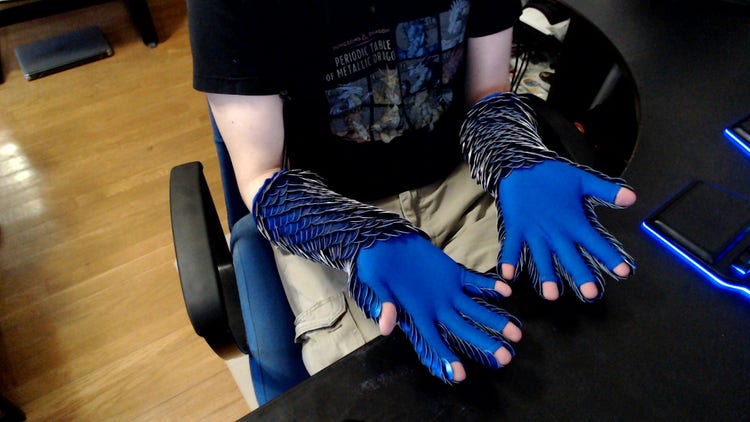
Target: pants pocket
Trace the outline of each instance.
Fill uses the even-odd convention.
[[[311,375],[316,373],[365,344],[371,337],[371,328],[366,328],[367,332],[363,333],[352,312],[359,312],[359,309],[350,309],[345,293],[341,293],[327,298],[317,303],[309,309],[299,314],[295,321],[296,336],[295,341],[302,343],[302,357],[306,368]]]

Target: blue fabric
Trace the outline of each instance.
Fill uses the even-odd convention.
[[[258,233],[254,217],[250,213],[236,223],[232,232],[231,246],[241,305],[251,357],[250,362],[253,385],[258,402],[262,405],[305,379],[309,376],[301,359],[301,346],[294,342],[294,318],[286,298],[276,267],[270,244]]]
[[[356,261],[356,277],[352,283],[365,285],[352,287],[356,301],[361,302],[363,297],[368,297],[363,307],[368,316],[378,318],[382,308],[382,302],[393,302],[397,308],[399,326],[411,341],[420,359],[433,375],[450,382],[453,378],[450,362],[459,360],[458,354],[495,369],[500,367],[493,353],[502,346],[513,353],[513,349],[499,333],[511,319],[516,325],[521,326],[516,319],[498,308],[485,302],[484,298],[498,299],[499,295],[494,291],[495,279],[466,269],[458,264],[427,240],[416,234],[405,234],[398,237],[378,242],[360,251]],[[363,294],[356,291],[371,289],[371,294]]]
[[[593,265],[597,264],[606,270],[610,270],[626,259],[604,234],[592,225],[593,218],[589,198],[612,205],[621,186],[575,166],[567,162],[558,160],[547,160],[528,168],[517,168],[500,181],[497,207],[501,212],[505,233],[500,256],[500,262],[518,266],[524,244],[528,247],[538,280],[559,282],[558,274],[568,272],[576,292],[581,284],[592,281],[599,285],[600,297],[603,291],[600,279]]]

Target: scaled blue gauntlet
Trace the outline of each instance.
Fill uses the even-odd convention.
[[[500,333],[509,321],[521,325],[514,318],[485,300],[501,297],[493,290],[495,279],[466,270],[430,243],[426,234],[398,215],[342,196],[328,189],[322,181],[312,173],[294,170],[282,170],[267,180],[254,199],[252,210],[257,220],[260,233],[274,244],[296,255],[348,272],[350,294],[368,318],[378,319],[384,302],[393,302],[397,310],[397,322],[412,343],[420,359],[432,374],[447,382],[454,380],[450,362],[458,360],[454,351],[493,368],[500,367],[492,352],[504,346],[512,353],[512,349]]]
[[[602,272],[619,279],[611,270],[624,260],[633,269],[633,260],[599,222],[594,212],[594,206],[603,205],[615,208],[615,198],[624,181],[610,177],[587,167],[572,162],[547,149],[538,134],[533,109],[513,92],[489,95],[477,102],[468,112],[460,133],[461,146],[474,178],[496,201],[499,215],[498,230],[501,247],[499,262],[516,266],[516,277],[525,264],[528,268],[530,278],[541,295],[541,281],[555,281],[562,292],[561,279],[566,280],[580,298],[586,300],[578,289],[583,283],[592,281],[597,284],[600,298],[603,293],[604,282]]]

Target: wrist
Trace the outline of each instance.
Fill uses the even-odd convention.
[[[370,246],[376,241],[398,236],[405,233],[421,233],[421,231],[399,215],[353,200],[328,189],[320,177],[310,172],[298,170],[281,170],[266,180],[254,199],[252,209],[260,233],[273,244],[294,254],[342,270],[350,270],[354,259],[361,248]]]

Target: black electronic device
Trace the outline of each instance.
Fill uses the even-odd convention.
[[[724,134],[728,139],[736,144],[741,150],[750,155],[750,115],[748,115],[728,127],[724,130]]]
[[[17,47],[15,53],[24,76],[28,80],[32,80],[113,55],[113,50],[99,28],[95,26],[85,28]]]
[[[649,216],[642,224],[643,229],[709,279],[718,285],[742,293],[750,298],[750,199],[717,185],[703,181],[695,181],[683,188]]]

